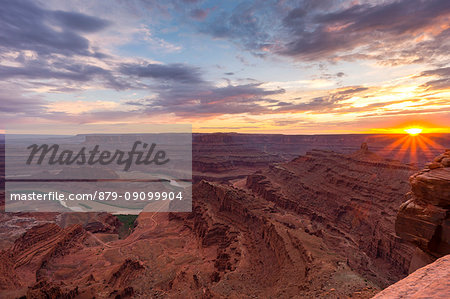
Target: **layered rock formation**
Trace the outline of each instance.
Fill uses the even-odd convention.
[[[431,264],[420,269],[398,282],[392,285],[375,296],[374,298],[379,299],[404,298],[431,298],[438,299],[436,298],[445,299],[450,298],[450,255],[441,258]]]
[[[0,268],[3,279],[0,286],[2,297],[17,297],[21,296],[79,298],[94,297],[99,298],[122,297],[175,297],[192,298],[269,296],[285,298],[294,296],[307,297],[343,297],[358,293],[367,298],[376,293],[380,288],[349,267],[346,258],[338,254],[318,237],[304,231],[301,219],[295,214],[246,191],[229,186],[202,181],[194,187],[193,213],[140,213],[136,230],[125,239],[109,241],[87,231],[79,225],[69,226],[63,229],[54,224],[44,224],[32,228],[19,238],[11,248],[0,253],[4,262]]]
[[[31,228],[40,225],[48,223],[54,223],[57,221],[58,213],[0,213],[0,250],[6,249],[12,246],[17,238],[18,238]]]
[[[413,248],[394,234],[394,223],[398,208],[404,200],[404,196],[410,189],[408,178],[415,170],[398,162],[387,160],[369,151],[365,143],[360,150],[349,156],[332,152],[315,150],[288,163],[273,165],[266,170],[249,176],[246,185],[252,192],[284,209],[294,212],[299,216],[306,230],[311,234],[322,238],[329,246],[347,258],[350,266],[382,286],[386,286],[407,274]]]
[[[117,217],[107,213],[65,213],[61,214],[57,213],[33,213],[28,212],[24,213],[0,213],[0,250],[8,248],[13,245],[16,239],[32,228],[44,224],[55,223],[64,228],[77,224],[81,224],[85,230],[95,233],[99,233],[116,234],[118,231],[121,225]]]
[[[45,277],[47,272],[52,266],[52,261],[73,251],[76,251],[83,247],[83,242],[86,237],[86,233],[80,225],[75,225],[63,230],[58,225],[51,223],[36,226],[30,229],[14,242],[13,248],[0,252],[3,266],[2,266],[0,275],[3,279],[0,285],[0,289],[9,289],[12,285],[16,288],[25,287],[40,281]]]
[[[209,282],[202,281],[211,297],[242,297],[253,296],[290,298],[294,296],[305,297],[329,296],[334,297],[349,296],[358,291],[367,297],[377,292],[377,286],[369,282],[348,266],[345,258],[337,255],[318,237],[309,234],[302,229],[302,223],[294,213],[280,208],[260,197],[238,188],[202,181],[194,187],[195,200],[192,214],[187,215],[171,214],[171,219],[176,222],[181,221],[196,235],[202,248],[210,250],[215,254],[213,271],[209,277]],[[342,280],[347,283],[342,286]]]
[[[95,262],[102,253],[105,243],[96,236],[86,230],[79,224],[71,225],[64,229],[53,223],[48,223],[33,227],[16,240],[11,248],[0,252],[2,263],[0,270],[0,293],[2,298],[15,298],[23,296],[30,298],[76,298],[80,296],[84,298],[91,298],[95,297],[105,298],[122,294],[132,294],[133,290],[128,288],[129,282],[133,280],[142,267],[139,262],[126,259],[121,263],[117,261],[104,265],[109,256],[102,256],[100,263],[102,267],[100,274],[95,270]],[[99,287],[98,280],[101,276],[103,283],[101,288]]]
[[[300,155],[305,155],[307,151],[318,149],[349,154],[357,150],[362,143],[370,144],[372,151],[386,158],[399,160],[403,163],[414,163],[422,166],[443,149],[450,146],[450,134],[437,134],[420,136],[420,143],[434,144],[426,150],[421,149],[412,153],[410,148],[402,145],[412,142],[407,138],[413,138],[403,135],[375,135],[371,134],[345,135],[283,135],[222,133],[202,134],[197,134],[192,135],[193,169],[193,177],[196,182],[202,179],[222,182],[244,177],[258,170],[265,169],[269,164],[289,161]]]
[[[410,177],[412,192],[408,194],[408,200],[400,206],[396,222],[396,231],[399,236],[417,246],[409,271],[410,273],[442,256],[450,253],[450,150],[447,150],[445,153],[435,158],[433,162],[428,164],[424,169]]]
[[[117,234],[121,225],[121,224],[118,218],[108,213],[103,212],[101,213],[85,212],[83,213],[65,213],[58,215],[56,223],[64,228],[77,224],[81,224],[85,230],[94,233],[102,233]]]
[[[363,142],[370,144],[371,149],[378,154],[389,159],[397,159],[405,163],[417,163],[422,166],[432,157],[436,155],[446,147],[450,147],[450,134],[426,134],[416,138],[421,138],[420,143],[430,144],[434,146],[414,152],[413,161],[411,161],[411,148],[401,145],[410,143],[409,137],[402,134],[386,134],[382,135],[368,134],[326,135],[292,135],[270,134],[248,134],[226,133],[202,134],[193,134],[193,142],[192,146],[193,152],[194,172],[198,169],[198,174],[212,172],[222,172],[237,169],[240,163],[246,161],[243,165],[244,170],[252,161],[256,167],[261,161],[274,162],[282,160],[287,161],[314,149],[326,150],[344,153],[351,153],[357,150]],[[230,160],[237,164],[229,164]],[[259,157],[254,154],[259,153]]]
[[[255,135],[244,142],[241,135],[231,134],[200,135],[194,135],[194,142],[211,145],[194,145],[194,161],[199,180],[202,175],[224,183],[201,181],[193,186],[193,213],[140,213],[134,231],[124,239],[117,239],[117,220],[113,215],[92,213],[82,214],[48,215],[42,219],[37,215],[13,214],[0,215],[0,234],[9,240],[2,245],[0,272],[0,297],[15,298],[22,296],[37,297],[89,298],[166,297],[191,298],[291,297],[368,298],[407,273],[415,247],[395,235],[394,224],[398,208],[411,188],[408,179],[417,169],[382,157],[370,151],[366,143],[355,153],[343,154],[321,150],[312,151],[289,162],[285,163],[301,140],[293,137]],[[445,168],[447,157],[443,157],[427,173],[427,180],[415,175],[417,182],[408,198],[422,196],[436,207],[442,208],[447,189],[438,184],[430,190],[428,181],[434,181]],[[426,244],[432,254],[442,250],[446,234],[435,233],[445,231],[443,219],[440,225],[429,229],[430,242],[420,234],[416,244]],[[306,140],[327,146],[341,142],[334,136],[328,145],[325,138],[314,136],[302,136]],[[272,154],[284,146],[291,149],[288,154]],[[14,236],[6,230],[8,225],[16,225]],[[430,198],[436,191],[443,196]],[[344,142],[355,137],[345,135]],[[258,170],[246,178],[247,172]]]
[[[286,159],[281,153],[266,153],[264,149],[252,148],[252,144],[248,141],[242,140],[236,140],[236,134],[228,134],[218,133],[216,134],[194,134],[193,139],[192,152],[193,156],[192,167],[194,180],[197,181],[204,179],[211,181],[227,181],[231,179],[242,178],[258,170],[266,167],[271,163],[285,161]]]

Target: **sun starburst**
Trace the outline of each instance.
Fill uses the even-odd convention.
[[[412,136],[416,136],[420,134],[421,132],[422,134],[423,129],[421,128],[408,128],[403,130],[405,131],[405,132]]]
[[[423,129],[418,127],[409,127],[409,128],[402,130],[408,134],[398,135],[395,134],[391,136],[397,136],[395,140],[380,151],[389,155],[389,153],[394,154],[394,159],[405,162],[412,163],[419,163],[419,156],[425,156],[428,160],[432,159],[435,152],[443,151],[444,147],[436,141],[436,134],[429,134],[423,133]]]

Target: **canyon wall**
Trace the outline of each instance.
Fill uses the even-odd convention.
[[[410,136],[403,134],[350,134],[328,135],[296,135],[219,133],[207,134],[195,133],[192,135],[193,147],[193,160],[196,161],[208,156],[207,153],[213,154],[217,152],[241,155],[248,151],[251,157],[252,153],[258,152],[264,155],[274,155],[287,161],[314,149],[333,151],[346,154],[349,154],[359,149],[360,145],[364,143],[370,144],[371,150],[379,155],[389,159],[395,159],[399,160],[403,163],[416,163],[421,167],[427,162],[446,148],[450,148],[450,134],[422,134],[413,138],[419,139],[420,141],[412,140]],[[410,146],[403,146],[414,142],[417,148],[412,149]],[[429,145],[425,147],[420,147],[421,144]]]
[[[405,276],[408,272],[413,247],[395,235],[394,224],[398,208],[405,199],[405,195],[410,189],[408,178],[416,170],[399,162],[387,160],[369,151],[365,143],[360,150],[350,155],[337,154],[333,152],[316,150],[299,157],[290,162],[270,166],[268,169],[249,176],[246,185],[252,192],[284,209],[295,212],[303,222],[307,231],[322,238],[328,245],[347,258],[349,265],[384,287]]]
[[[446,150],[444,153],[438,156],[422,170],[410,177],[410,182],[413,190],[408,194],[408,200],[400,206],[396,221],[396,232],[400,237],[416,246],[415,250],[409,271],[411,273],[423,266],[430,263],[436,259],[450,253],[450,150]]]

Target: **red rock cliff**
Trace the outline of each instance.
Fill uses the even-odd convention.
[[[427,165],[424,169],[410,177],[410,181],[412,190],[408,195],[408,200],[402,204],[399,210],[396,221],[396,233],[402,238],[412,243],[417,246],[416,250],[413,257],[409,271],[410,273],[442,256],[450,253],[450,149],[443,154],[435,158],[433,162]]]
[[[339,154],[334,152],[314,150],[290,162],[272,166],[267,170],[248,176],[247,187],[255,193],[278,206],[296,213],[304,221],[307,231],[322,238],[333,248],[347,258],[350,266],[384,286],[391,284],[407,274],[413,248],[394,234],[394,225],[398,208],[409,190],[408,177],[414,172],[412,168],[398,162],[387,160],[368,150],[367,145],[362,145],[361,150],[349,155]]]

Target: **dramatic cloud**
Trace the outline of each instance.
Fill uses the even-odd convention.
[[[215,87],[209,84],[205,83],[206,84],[193,86],[179,85],[161,86],[158,92],[158,96],[154,99],[127,102],[127,104],[135,106],[145,106],[145,112],[150,114],[167,113],[173,113],[178,116],[193,117],[199,116],[203,117],[207,116],[229,114],[241,114],[245,113],[254,114],[268,113],[277,101],[266,97],[285,93],[284,89],[268,90],[261,87],[261,83],[242,85],[231,85],[224,87]]]
[[[65,30],[69,29],[75,31],[86,32],[90,33],[91,32],[95,32],[103,29],[110,23],[105,20],[90,16],[84,15],[79,13],[59,11],[49,13],[49,17],[51,18],[53,17],[56,22],[55,23],[59,24]]]
[[[370,0],[366,1],[304,0],[229,1],[214,3],[210,1],[184,0],[150,1],[138,0],[124,1],[112,0],[107,3],[86,0],[68,1],[4,0],[0,7],[0,117],[12,122],[17,118],[26,118],[30,122],[36,119],[75,123],[123,121],[139,123],[144,119],[190,122],[204,129],[259,128],[261,123],[268,127],[299,127],[311,132],[328,124],[332,128],[345,123],[349,128],[363,117],[381,119],[387,115],[413,117],[418,114],[432,116],[450,109],[448,98],[450,87],[450,2],[445,0]]]
[[[45,55],[57,53],[69,56],[73,55],[96,56],[102,55],[90,49],[89,40],[77,33],[79,32],[94,32],[102,29],[107,26],[108,22],[98,18],[76,13],[46,10],[37,6],[34,2],[23,0],[4,0],[0,6],[0,52],[16,50],[29,50],[34,51],[40,55]]]
[[[167,65],[157,64],[124,64],[120,66],[120,72],[126,75],[135,76],[143,78],[151,78],[161,80],[177,81],[183,83],[189,83],[193,84],[202,83],[203,81],[201,78],[200,69],[181,64],[171,64]]]
[[[46,64],[45,61],[38,60],[25,63],[25,64],[19,67],[5,66],[0,66],[0,78],[3,79],[15,78],[15,77],[31,79],[59,79],[63,80],[67,79],[75,81],[86,81],[91,80],[94,76],[107,74],[107,71],[99,67],[90,65],[74,64],[66,64],[62,63],[56,64]]]
[[[245,114],[252,114],[252,115],[309,112],[318,113],[342,107],[341,102],[350,98],[354,95],[368,90],[368,88],[357,86],[344,88],[332,91],[326,95],[298,103],[299,99],[287,102],[274,99],[274,97],[285,93],[285,89],[266,89],[262,87],[262,83],[258,83],[241,85],[229,85],[225,87],[215,87],[206,83],[202,85],[190,86],[178,84],[161,86],[157,93],[156,97],[149,99],[143,99],[135,101],[128,101],[126,104],[139,107],[146,113],[151,114],[172,113],[178,116],[185,117],[206,117],[222,115]]]
[[[269,52],[304,60],[367,59],[383,60],[391,64],[433,59],[448,53],[449,46],[448,37],[448,19],[450,15],[450,2],[446,0],[402,0],[398,1],[368,1],[363,4],[354,4],[354,2],[322,1],[268,1],[263,4],[241,4],[231,11],[223,11],[219,14],[221,22],[211,22],[206,26],[202,26],[200,31],[217,37],[231,39],[258,56],[265,56]],[[414,41],[414,46],[409,44]]]
[[[82,83],[89,84],[95,82],[109,88],[120,90],[132,88],[132,87],[139,88],[139,85],[126,80],[116,75],[111,71],[95,65],[75,60],[68,60],[58,57],[54,57],[51,59],[46,59],[41,57],[37,57],[30,59],[22,59],[20,55],[16,61],[21,62],[20,66],[10,66],[0,65],[0,79],[4,80],[13,79],[17,79],[36,80],[32,83],[36,85],[36,81],[46,82],[45,84],[49,86],[56,85],[56,83],[51,83],[47,81],[62,82],[73,84],[78,84]],[[64,83],[60,83],[60,88],[67,88]]]
[[[347,87],[343,89],[331,92],[330,94],[326,96],[318,97],[314,98],[307,102],[297,104],[291,103],[286,103],[280,107],[276,109],[276,112],[300,112],[313,111],[317,113],[326,110],[328,110],[332,108],[336,108],[340,107],[339,102],[349,99],[352,95],[361,92],[368,90],[368,88],[364,87]]]
[[[440,68],[432,70],[428,70],[421,73],[421,76],[433,76],[433,75],[449,77],[450,75],[450,67],[443,67],[445,68]]]
[[[410,40],[412,36],[423,32],[433,26],[438,27],[444,22],[438,18],[450,15],[450,2],[443,0],[420,1],[416,0],[404,0],[391,3],[385,3],[377,5],[366,4],[353,6],[336,12],[326,13],[319,13],[314,16],[303,15],[307,12],[297,13],[293,10],[284,20],[286,27],[292,34],[294,41],[285,44],[279,52],[286,55],[310,58],[317,58],[355,49],[360,46],[366,46],[370,49],[375,50],[380,47]],[[312,25],[313,30],[307,30],[308,25]],[[378,45],[373,42],[377,41]]]
[[[24,96],[19,92],[15,89],[10,86],[5,86],[3,83],[0,87],[0,113],[7,115],[16,115],[37,116],[45,112],[45,102],[40,97]],[[5,123],[2,124],[5,125]]]
[[[256,3],[239,3],[231,12],[225,11],[219,12],[206,26],[202,24],[199,28],[200,32],[206,33],[218,38],[225,38],[237,41],[246,48],[252,50],[255,54],[260,55],[264,47],[271,45],[267,43],[270,42],[271,38],[270,32],[275,21],[271,9],[276,10],[271,0],[261,6]]]
[[[42,8],[32,1],[19,0],[15,1],[5,0],[0,6],[0,79],[5,80],[15,80],[19,82],[26,80],[34,80],[33,85],[37,81],[46,82],[51,86],[56,81],[62,82],[59,88],[67,88],[67,82],[90,82],[96,79],[109,88],[122,89],[129,85],[115,78],[110,71],[99,66],[99,62],[108,56],[92,48],[89,41],[83,34],[97,32],[107,27],[110,23],[100,18],[73,12],[55,11]]]
[[[146,84],[136,82],[136,78],[151,79],[158,81],[171,81],[184,83],[197,84],[202,82],[200,70],[194,67],[182,64],[155,64],[123,63],[119,57],[114,57],[95,50],[85,35],[103,30],[112,23],[103,19],[80,13],[45,9],[30,1],[23,0],[13,1],[8,0],[1,3],[0,12],[0,80],[33,80],[32,84],[47,82],[49,86],[60,84],[59,90],[70,88],[80,88],[88,86],[101,86],[117,90],[149,88]]]
[[[438,79],[429,81],[427,82],[423,85],[426,89],[431,90],[441,90],[450,89],[450,67],[443,67],[445,68],[440,68],[432,70],[430,70],[422,72],[420,76],[425,77],[433,76],[438,77]]]

